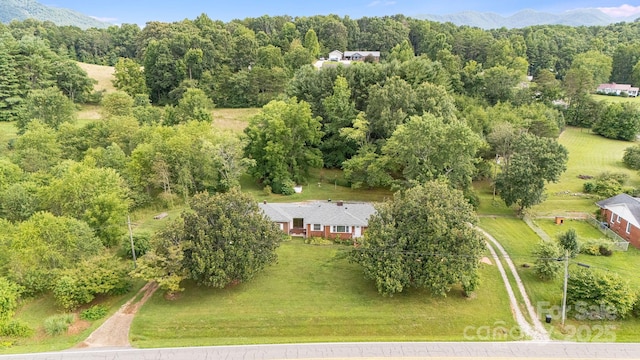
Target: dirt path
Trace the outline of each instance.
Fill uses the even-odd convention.
[[[487,242],[488,247],[497,265],[503,279],[510,300],[512,311],[517,322],[525,335],[529,336],[533,340],[542,341],[546,341],[550,340],[549,335],[539,319],[533,307],[515,267],[509,256],[499,242],[491,235],[481,228],[477,227],[492,244]],[[521,296],[524,299],[525,307],[533,324],[529,323],[524,316],[518,303],[508,278],[500,260],[493,247],[494,245],[502,255],[514,278]]]
[[[130,347],[129,338],[129,332],[132,321],[136,313],[145,302],[151,297],[158,287],[156,283],[147,283],[137,294],[126,303],[113,315],[108,319],[87,338],[81,343],[76,346],[76,348],[122,347]],[[133,302],[141,293],[145,293],[138,301]]]

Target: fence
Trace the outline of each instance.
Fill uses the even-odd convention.
[[[621,237],[609,228],[606,223],[600,222],[595,218],[589,215],[586,219],[589,223],[598,229],[608,238],[614,243],[616,250],[623,251],[627,251],[629,246],[629,242]]]
[[[614,244],[615,250],[622,251],[627,251],[629,246],[629,242],[621,237],[610,229],[605,225],[590,215],[583,218],[586,219],[585,220],[598,229]],[[524,216],[523,220],[539,237],[545,240],[551,241],[550,237],[545,231],[538,227],[532,219],[528,216]]]

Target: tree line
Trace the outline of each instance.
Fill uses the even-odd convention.
[[[76,299],[60,298],[65,307],[73,307],[96,294],[123,289],[123,284],[114,280],[112,288],[89,289],[76,277],[88,272],[78,260],[98,256],[106,248],[120,246],[125,212],[152,204],[190,203],[197,214],[185,213],[181,223],[157,236],[139,276],[164,281],[168,289],[178,290],[180,279],[190,278],[207,285],[245,279],[275,258],[266,255],[242,276],[238,272],[222,281],[210,274],[238,270],[238,264],[231,262],[226,270],[215,269],[191,249],[206,249],[209,240],[222,244],[218,233],[208,234],[206,210],[219,211],[211,200],[196,193],[225,193],[237,187],[241,174],[248,173],[270,192],[292,194],[294,185],[306,182],[312,167],[342,168],[350,187],[388,187],[404,192],[417,204],[436,195],[411,189],[436,182],[454,194],[445,206],[459,204],[461,195],[469,204],[478,205],[470,182],[475,179],[490,179],[505,203],[524,210],[544,200],[545,183],[557,180],[566,167],[567,151],[556,140],[565,124],[590,127],[605,136],[631,140],[638,132],[639,115],[633,105],[595,103],[589,95],[597,82],[633,79],[640,52],[633,34],[638,32],[636,23],[596,27],[541,26],[522,29],[487,31],[401,17],[351,19],[334,16],[250,18],[223,23],[202,15],[195,19],[172,23],[150,22],[143,30],[134,25],[82,31],[29,20],[0,27],[0,120],[16,122],[20,136],[2,148],[0,164],[0,209],[5,225],[0,234],[1,273],[27,294],[36,294],[60,287],[58,294],[78,293]],[[252,119],[241,137],[211,129],[213,106],[232,107],[263,106]],[[92,83],[73,60],[115,65],[115,93],[100,95],[91,92]],[[331,64],[318,69],[310,63],[333,49],[381,50],[381,62],[356,62],[346,66]],[[74,126],[74,102],[101,101],[102,120]],[[462,273],[447,275],[448,284],[432,287],[440,293],[461,281],[469,291],[476,286],[475,268],[458,265]],[[380,286],[381,292],[394,292],[420,281],[395,280]],[[197,234],[181,229],[187,222],[202,231]],[[257,220],[267,236],[272,240],[273,230]],[[468,246],[474,257],[480,247],[475,242]],[[277,238],[265,249],[254,250],[273,252]],[[233,216],[256,210],[240,208]],[[20,242],[21,237],[39,239],[34,242]],[[237,255],[241,248],[227,247]]]

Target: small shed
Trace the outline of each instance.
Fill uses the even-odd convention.
[[[563,217],[555,217],[555,223],[556,225],[560,225],[564,224],[564,222],[565,218]]]

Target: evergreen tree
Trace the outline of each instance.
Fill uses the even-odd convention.
[[[13,57],[5,46],[0,43],[0,121],[14,121],[19,111],[19,106],[22,102],[20,81],[16,73],[14,61]]]

